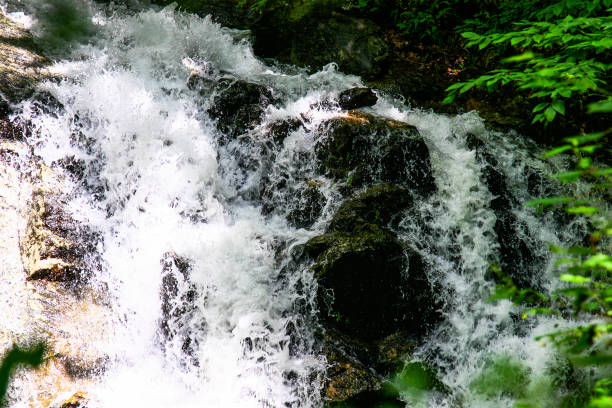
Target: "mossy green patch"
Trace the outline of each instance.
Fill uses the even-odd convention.
[[[501,356],[487,360],[481,372],[477,377],[473,379],[469,386],[475,392],[489,398],[500,396],[504,396],[514,398],[521,398],[526,396],[527,387],[530,381],[530,369],[519,361],[509,356]]]

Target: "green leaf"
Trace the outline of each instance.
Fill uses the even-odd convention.
[[[543,155],[542,154],[541,158],[546,158],[554,156],[564,152],[573,148],[572,147],[571,145],[564,145],[559,147],[558,147],[547,152]]]
[[[546,206],[554,205],[560,203],[566,203],[572,200],[572,198],[568,197],[550,197],[548,198],[543,198],[532,200],[528,202],[524,203],[528,206],[537,206],[541,205]]]
[[[588,255],[593,254],[593,249],[589,247],[577,246],[573,246],[567,249],[567,253],[571,254],[580,255]]]
[[[557,112],[551,106],[544,111],[544,115],[546,119],[548,122],[552,122],[556,116]]]
[[[447,98],[446,96],[442,102],[442,104],[449,104],[453,102],[455,98],[455,96],[453,95],[448,95]]]
[[[612,173],[612,168],[608,168],[606,169],[598,170],[594,172],[593,173],[594,176],[602,176],[611,175]]]
[[[577,164],[577,167],[581,169],[586,169],[590,167],[592,159],[588,157],[584,157],[580,159]]]
[[[576,171],[571,171],[554,174],[551,176],[559,179],[563,182],[568,182],[577,180],[583,173],[583,171],[581,170],[574,170]]]
[[[596,132],[598,133],[593,133],[581,136],[577,136],[565,138],[563,140],[575,146],[578,146],[585,143],[596,141],[602,138],[606,133],[604,132]]]
[[[570,357],[570,359],[574,364],[583,366],[594,365],[603,365],[612,364],[612,355],[597,354],[592,356],[588,356]]]
[[[451,91],[455,89],[461,88],[464,84],[463,82],[459,82],[454,84],[453,84],[446,88],[446,91]]]
[[[579,259],[575,258],[561,258],[555,261],[555,266],[559,266],[564,265],[571,263],[575,263],[574,264],[580,261]]]
[[[464,83],[462,88],[460,89],[459,93],[462,94],[466,92],[476,85],[476,82],[466,82],[468,83]]]
[[[534,58],[534,53],[530,51],[528,51],[521,54],[507,58],[506,58],[502,60],[503,63],[507,63],[522,62],[530,60]],[[513,43],[516,38],[513,38],[511,41],[512,46],[521,41],[520,40],[515,43]]]
[[[557,100],[553,102],[551,106],[554,110],[560,114],[564,115],[565,113],[565,107],[564,102],[560,100]]]
[[[468,39],[477,39],[482,37],[480,35],[473,32],[464,32],[460,34],[462,35],[461,36]]]
[[[567,282],[577,284],[584,284],[590,282],[591,280],[590,278],[582,276],[569,274],[562,274],[559,278],[560,281]]]
[[[542,102],[534,107],[532,111],[533,112],[535,113],[540,111],[549,106],[549,103],[547,102]]]
[[[586,206],[580,206],[576,207],[568,208],[566,210],[567,213],[573,214],[592,215],[599,212],[599,209],[594,207]]]
[[[593,256],[586,260],[583,264],[586,267],[591,268],[595,268],[599,267],[607,270],[612,271],[612,258],[608,255],[600,253]]]
[[[557,312],[552,309],[543,307],[539,308],[531,308],[526,310],[522,315],[522,319],[526,319],[530,316],[535,315],[548,315],[557,314]]]
[[[587,113],[607,113],[612,112],[612,98],[608,98],[607,100],[597,102],[589,104],[587,108]]]

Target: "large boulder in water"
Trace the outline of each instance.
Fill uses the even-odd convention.
[[[351,111],[350,115],[330,119],[322,124],[319,129],[322,136],[317,143],[315,150],[321,172],[339,181],[346,181],[347,187],[358,188],[366,183],[381,181],[401,185],[416,193],[426,196],[435,191],[435,181],[432,173],[429,150],[418,130],[407,123],[390,120],[369,114]]]
[[[242,80],[226,79],[221,79],[216,86],[216,94],[213,100],[212,106],[208,109],[208,113],[212,118],[217,120],[217,126],[221,132],[223,132],[226,138],[232,138],[237,136],[258,125],[263,118],[265,108],[269,105],[274,102],[274,100],[271,90],[266,86]],[[189,87],[197,88],[199,85],[198,81],[192,80]]]
[[[376,186],[343,204],[333,219],[327,232],[308,241],[305,249],[316,261],[313,267],[320,286],[319,300],[323,319],[327,324],[353,336],[369,341],[379,339],[400,330],[404,330],[417,335],[424,333],[430,323],[435,320],[435,300],[425,272],[425,265],[420,255],[409,248],[386,226],[402,208],[411,202],[408,192],[397,187],[386,184]],[[380,206],[382,202],[392,203],[388,210]]]

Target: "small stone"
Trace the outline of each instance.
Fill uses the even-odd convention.
[[[339,104],[342,109],[349,110],[372,106],[377,103],[378,98],[374,92],[369,88],[363,87],[358,88],[352,88],[344,91],[340,93],[339,98]]]
[[[84,408],[87,406],[87,402],[88,398],[87,393],[78,391],[67,400],[63,402],[60,406],[62,408]]]

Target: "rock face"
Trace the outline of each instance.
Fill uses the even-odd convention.
[[[398,368],[406,354],[439,318],[434,293],[426,275],[426,266],[420,255],[399,239],[394,230],[402,219],[402,212],[410,210],[414,199],[426,197],[435,190],[428,149],[418,131],[411,125],[352,111],[347,116],[332,119],[319,126],[321,136],[315,148],[319,170],[333,179],[347,182],[342,192],[348,197],[337,209],[324,234],[312,238],[305,245],[305,252],[315,260],[313,268],[319,287],[318,299],[321,320],[327,333],[322,350],[330,362],[329,379],[325,389],[325,398],[329,401],[350,401],[358,406],[370,406],[381,401],[396,404],[396,398],[383,396],[381,378]]]
[[[29,32],[0,13],[0,96],[0,108],[8,103],[13,103],[30,95],[35,84],[48,75],[44,67],[49,64],[49,60],[37,53],[37,49]]]
[[[350,116],[335,118],[323,123],[319,130],[324,136],[316,146],[316,153],[321,171],[334,179],[346,182],[349,187],[358,188],[368,182],[381,181],[402,185],[412,192],[427,196],[436,190],[427,146],[415,127],[402,122],[398,122],[363,113],[352,111]]]
[[[328,323],[352,335],[369,341],[379,339],[396,331],[404,329],[412,333],[419,334],[426,328],[434,309],[433,298],[421,257],[415,252],[406,247],[386,226],[394,215],[410,202],[409,194],[404,190],[387,184],[373,186],[363,194],[342,204],[332,221],[326,234],[311,239],[306,245],[306,251],[317,260],[314,267],[316,277],[320,285],[320,306],[323,310],[322,316]],[[395,203],[389,208],[380,207],[383,202]]]
[[[290,54],[290,62],[297,65],[308,66],[315,70],[319,70],[328,63],[335,62],[341,71],[351,74],[356,74],[366,78],[376,77],[385,69],[385,63],[389,55],[389,47],[382,38],[382,33],[379,27],[370,20],[358,18],[338,13],[333,13],[327,18],[304,18],[294,26]]]
[[[47,352],[40,368],[23,376],[22,383],[27,393],[20,396],[19,403],[37,407],[84,406],[85,394],[81,392],[66,402],[66,397],[93,386],[109,359],[96,341],[113,336],[109,325],[112,318],[105,289],[88,284],[88,278],[97,265],[96,254],[97,239],[94,234],[72,219],[66,206],[68,198],[59,193],[67,180],[57,172],[41,163],[25,142],[24,129],[8,119],[9,105],[33,94],[34,85],[48,75],[44,69],[49,60],[38,54],[31,36],[26,30],[0,14],[0,154],[0,251],[2,258],[0,265],[0,296],[3,300],[3,310],[0,322],[0,356],[14,344],[20,344],[34,333],[47,341]]]
[[[271,91],[265,86],[241,80],[234,80],[221,80],[218,85],[218,94],[214,99],[213,104],[209,111],[210,116],[218,120],[217,125],[222,132],[230,138],[235,137],[256,126],[262,120],[265,108],[274,101]]]
[[[87,243],[80,242],[82,235],[73,235],[79,228],[62,207],[62,202],[51,192],[56,190],[60,177],[52,170],[38,163],[25,144],[14,137],[19,130],[13,127],[9,140],[0,137],[0,247],[4,259],[0,267],[0,296],[5,300],[4,309],[7,317],[0,322],[0,355],[10,347],[35,333],[47,339],[47,353],[40,369],[29,373],[24,379],[24,385],[28,390],[27,399],[30,406],[44,407],[55,406],[68,395],[92,385],[104,370],[108,359],[103,351],[98,348],[97,340],[111,337],[110,328],[111,314],[104,291],[88,285],[85,278],[89,273],[82,253],[95,254],[94,250],[87,247]]]
[[[193,329],[190,325],[190,318],[194,311],[197,294],[196,288],[189,280],[191,266],[189,260],[172,253],[167,253],[161,261],[162,269],[161,304],[162,314],[160,323],[162,334],[168,342],[177,342],[183,353],[191,358],[190,363],[197,365],[197,360],[193,357],[198,345],[196,338],[192,334]]]
[[[519,220],[512,210],[517,204],[508,188],[505,175],[496,167],[498,163],[496,158],[485,150],[484,143],[471,134],[467,146],[475,150],[477,159],[483,166],[482,179],[494,197],[490,204],[490,208],[495,212],[496,222],[494,228],[500,248],[498,262],[503,273],[509,276],[518,288],[539,288],[539,276],[538,272],[543,270],[543,260],[537,255],[535,249],[529,245],[524,237],[529,236],[528,228],[524,221]]]
[[[66,199],[53,191],[61,191],[61,179],[52,169],[40,164],[37,182],[34,186],[31,201],[32,205],[25,235],[21,242],[21,249],[23,262],[28,280],[43,279],[53,281],[71,282],[86,280],[90,272],[86,266],[84,256],[95,252],[96,238],[91,232],[86,231],[73,220],[62,207],[66,205]]]
[[[313,267],[319,283],[319,297],[320,317],[327,332],[324,341],[323,352],[330,365],[328,372],[329,380],[325,389],[325,397],[328,401],[363,400],[366,407],[379,400],[383,377],[396,369],[415,343],[438,318],[433,292],[425,273],[425,267],[420,255],[403,244],[389,227],[401,218],[400,212],[411,207],[413,197],[406,189],[386,183],[375,185],[353,198],[347,200],[338,208],[325,234],[313,238],[306,243],[305,251],[316,260]]]

